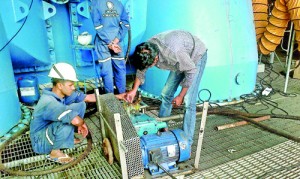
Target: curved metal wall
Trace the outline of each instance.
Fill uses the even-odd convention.
[[[147,26],[145,34],[142,40],[146,40],[157,33],[167,30],[174,29],[185,29],[195,34],[204,41],[208,48],[208,60],[200,86],[199,90],[204,89],[209,89],[211,93],[211,101],[233,100],[241,95],[250,93],[254,90],[256,78],[258,58],[253,20],[252,5],[250,0],[245,1],[233,0],[225,0],[207,1],[191,0],[187,1],[177,0],[153,0],[148,1],[147,12]],[[167,78],[168,73],[157,68],[153,68],[147,72],[147,79],[145,83],[141,88],[148,93],[159,96]],[[206,100],[208,97],[208,93],[203,91],[201,94],[201,99]]]
[[[43,4],[42,1],[26,0],[13,0],[11,1],[1,1],[0,12],[4,18],[3,19],[4,27],[7,33],[7,38],[12,40],[9,45],[12,62],[15,72],[18,73],[32,71],[41,70],[45,70],[45,66],[49,65],[51,61],[50,56],[50,48],[48,41],[47,30],[44,18]]]
[[[85,47],[79,46],[76,39],[79,34],[86,31],[91,34],[95,35],[94,27],[89,13],[89,0],[85,0],[71,1],[65,4],[59,4],[49,1],[19,0],[1,1],[0,13],[8,18],[3,19],[4,23],[4,29],[8,32],[7,36],[14,39],[10,43],[10,52],[14,69],[16,76],[29,75],[34,75],[38,74],[39,81],[44,83],[49,81],[47,73],[53,63],[62,62],[66,62],[72,64],[78,72],[80,79],[90,78],[94,76],[94,70],[92,70],[92,57],[90,47]],[[143,35],[146,27],[146,16],[147,0],[141,0],[133,2],[132,0],[121,0],[130,15],[130,19],[133,23],[132,34],[132,40],[133,44],[137,44]]]
[[[8,47],[4,48],[3,48],[6,43],[7,43],[7,39],[5,31],[3,27],[2,19],[0,14],[0,49],[2,49],[0,52],[0,65],[1,69],[0,78],[0,114],[0,136],[4,135],[6,132],[18,123],[21,117],[21,110],[17,92],[16,81],[15,83],[12,65],[11,61]]]
[[[177,0],[136,0],[121,0],[129,14],[132,29],[131,54],[137,44],[162,31],[173,29],[186,29],[200,37],[206,44],[208,48],[208,63],[199,89],[208,88],[212,94],[211,100],[217,101],[230,100],[253,91],[255,85],[257,64],[257,51],[251,1],[227,0],[205,1],[191,0],[187,1]],[[94,71],[91,62],[91,53],[88,49],[74,48],[77,44],[76,39],[77,35],[85,31],[95,35],[94,28],[89,15],[88,4],[90,0],[71,1],[66,4],[57,4],[49,1],[19,0],[1,1],[0,14],[6,17],[3,21],[8,40],[16,35],[9,45],[10,53],[16,77],[24,75],[37,75],[40,83],[48,82],[47,73],[52,64],[58,62],[67,62],[74,65],[81,79],[94,77]],[[141,88],[148,93],[159,96],[169,73],[152,67],[147,73],[147,81]],[[204,100],[208,94],[204,92],[200,94]]]

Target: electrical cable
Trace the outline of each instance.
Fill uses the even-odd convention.
[[[287,97],[297,97],[298,94],[296,93],[286,93],[280,90],[276,90],[274,91],[278,93],[282,96]],[[271,68],[270,70],[274,73],[278,75],[275,77],[275,79],[280,76],[280,74],[274,70],[273,71],[273,66],[271,65],[270,64]]]
[[[155,163],[168,175],[173,179],[176,179],[176,177],[175,177],[170,173],[161,165],[157,162]]]
[[[128,33],[128,40],[126,53],[125,58],[125,64],[126,64],[128,60],[131,47],[131,29],[129,26]]]
[[[288,112],[281,108],[279,106],[276,102],[272,101],[271,100],[271,96],[277,93],[285,97],[295,97],[298,95],[294,93],[290,94],[286,94],[279,90],[273,89],[272,84],[274,80],[279,78],[280,74],[273,70],[273,66],[270,64],[265,64],[266,68],[265,72],[263,77],[262,77],[258,75],[257,77],[259,84],[256,84],[255,91],[251,94],[247,94],[239,96],[244,100],[244,104],[248,104],[253,105],[260,103],[265,107],[260,109],[254,113],[260,113],[265,110],[269,110],[271,105],[272,109],[271,110],[271,114],[275,114],[274,113],[275,110],[280,111],[288,116]],[[266,96],[262,95],[262,91],[263,92],[265,88],[270,88],[273,90]],[[275,75],[271,76],[274,71]],[[246,108],[243,109],[246,110]]]
[[[29,10],[28,14],[24,20],[21,26],[15,34],[8,40],[4,46],[0,48],[0,53],[5,47],[6,49],[6,47],[18,34],[21,30],[25,24],[27,20],[29,14],[33,3],[33,0],[31,0],[30,7],[29,5]]]

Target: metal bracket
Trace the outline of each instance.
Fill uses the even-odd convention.
[[[29,8],[28,5],[18,0],[11,0],[12,5],[15,19],[15,22],[17,22],[23,19],[28,16],[29,12]]]
[[[78,14],[79,14],[84,17],[89,19],[90,18],[89,3],[88,1],[84,1],[84,2],[78,4],[77,6],[77,10]]]
[[[43,6],[44,20],[46,20],[55,15],[56,13],[56,7],[51,4],[48,3],[44,1],[42,3]]]

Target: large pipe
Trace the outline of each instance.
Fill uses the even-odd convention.
[[[296,0],[276,0],[274,6],[273,10],[272,10],[268,25],[267,25],[262,37],[258,40],[258,46],[261,53],[265,55],[269,54],[269,53],[274,51],[281,41],[284,35],[284,33],[287,27],[290,20],[295,24],[294,28],[296,31],[296,40],[299,44],[300,40],[300,23],[299,19],[300,13],[300,1]],[[298,50],[300,50],[300,46],[298,46]]]
[[[254,18],[255,27],[256,35],[256,39],[259,40],[262,36],[265,30],[266,30],[266,26],[268,25],[268,0],[253,0],[252,3]]]

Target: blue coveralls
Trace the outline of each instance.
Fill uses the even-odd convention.
[[[126,35],[128,31],[129,27],[129,21],[128,16],[121,2],[117,0],[92,0],[91,13],[92,18],[95,28],[97,34],[95,40],[95,49],[98,61],[100,65],[100,75],[103,81],[106,93],[114,93],[114,82],[119,93],[124,93],[126,90],[126,66],[124,58],[124,49],[119,53],[115,53],[108,48],[108,46],[115,38],[119,38],[119,45],[122,49],[122,42]]]
[[[76,127],[71,124],[72,119],[76,116],[81,116],[79,117],[84,118],[84,114],[86,109],[86,105],[84,101],[86,95],[81,92],[75,91],[71,95],[64,98],[63,99],[59,97],[49,89],[44,89],[41,97],[38,103],[35,108],[32,120],[30,124],[30,137],[33,150],[37,153],[42,154],[49,154],[53,150],[63,149],[68,148],[74,148],[74,128]]]

